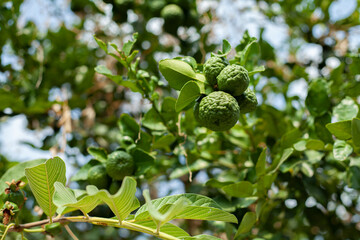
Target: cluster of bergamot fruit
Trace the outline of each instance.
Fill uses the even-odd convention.
[[[113,194],[119,189],[120,185],[119,181],[123,180],[126,176],[130,176],[134,173],[135,167],[134,161],[132,156],[127,152],[121,149],[115,151],[110,154],[108,154],[107,159],[105,163],[100,163],[92,167],[88,171],[88,175],[87,180],[89,184],[97,186],[100,189],[109,189],[109,192]]]
[[[255,110],[258,102],[254,92],[248,88],[250,80],[248,72],[244,67],[236,64],[230,65],[224,57],[213,56],[207,60],[203,66],[203,72],[206,78],[207,83],[215,90],[206,96],[201,96],[196,102],[194,108],[194,115],[196,120],[203,126],[214,131],[226,131],[233,127],[237,122],[241,113],[242,114],[248,113]]]

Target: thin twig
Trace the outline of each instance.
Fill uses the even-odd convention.
[[[79,240],[76,236],[72,231],[68,225],[66,225],[64,226],[69,235],[75,240]]]
[[[7,233],[11,227],[15,225],[14,223],[10,224],[6,227],[6,228],[1,239],[2,240],[4,240],[6,236]]]

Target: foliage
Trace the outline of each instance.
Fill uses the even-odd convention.
[[[70,27],[64,24],[42,33],[32,21],[20,28],[22,0],[0,2],[0,52],[1,56],[0,77],[5,75],[5,80],[0,80],[0,120],[6,121],[19,114],[24,114],[28,121],[28,128],[33,130],[52,129],[52,133],[44,137],[39,148],[65,157],[67,168],[72,164],[77,170],[66,175],[64,161],[57,156],[48,160],[40,159],[17,163],[0,156],[1,189],[10,187],[4,183],[21,180],[28,185],[20,188],[28,200],[22,208],[16,203],[6,201],[5,193],[1,192],[1,211],[6,224],[0,226],[3,236],[41,239],[46,234],[66,239],[75,234],[87,239],[119,239],[117,228],[130,229],[130,233],[120,231],[121,239],[134,239],[141,233],[164,239],[351,239],[359,235],[358,214],[360,175],[359,52],[349,45],[349,37],[359,24],[359,9],[341,20],[333,19],[330,13],[337,1],[257,1],[257,12],[270,23],[287,25],[288,35],[284,46],[286,57],[269,42],[264,29],[259,30],[258,40],[246,31],[233,49],[228,40],[223,40],[221,50],[213,43],[214,31],[211,27],[219,21],[216,10],[199,11],[195,1],[103,1],[71,0],[71,8],[80,20],[78,24]],[[216,84],[209,84],[205,59],[217,58],[233,67],[239,65],[248,71],[249,89],[236,100],[258,102],[249,114],[239,101],[240,114],[235,125],[226,131],[215,132],[203,127],[196,113],[199,103],[213,92],[219,92]],[[119,178],[103,173],[109,184],[91,185],[92,169],[104,168],[110,156],[119,151],[130,155],[135,164]],[[168,4],[184,15],[177,18],[176,26],[161,18],[163,10]],[[318,61],[305,59],[303,47],[310,45],[320,48],[321,57]],[[100,21],[109,14],[103,6],[112,6],[111,24],[104,26]],[[148,30],[152,21],[164,24],[159,33]],[[185,193],[175,195],[165,190],[174,182],[179,183],[175,189]],[[17,59],[17,64],[8,64],[5,60],[9,54]],[[72,222],[91,223],[93,227],[80,228]],[[84,162],[74,155],[75,150],[89,158]],[[306,86],[301,94],[293,91],[302,84]],[[94,41],[89,36],[89,25],[95,25],[90,35],[95,34]],[[318,29],[322,27],[326,29],[319,37]],[[250,6],[243,11],[254,11]],[[141,102],[135,106],[136,98]]]

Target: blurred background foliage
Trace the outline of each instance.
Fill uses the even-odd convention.
[[[0,174],[20,160],[28,160],[53,154],[63,156],[73,175],[92,158],[87,151],[88,146],[101,147],[109,153],[120,147],[127,148],[135,142],[141,121],[141,141],[135,145],[156,158],[146,173],[137,176],[140,188],[149,186],[153,197],[185,192],[201,193],[214,199],[225,209],[241,219],[247,211],[256,211],[261,217],[250,233],[244,234],[241,239],[360,239],[360,177],[359,136],[352,133],[359,125],[360,61],[359,54],[360,40],[360,1],[300,0],[237,1],[149,0],[92,0],[24,0],[0,2],[0,111],[1,143]],[[181,132],[176,124],[180,116],[174,109],[176,93],[158,73],[158,63],[161,59],[179,56],[193,56],[200,65],[220,46],[222,38],[226,38],[237,49],[230,54],[235,57],[244,47],[251,35],[258,38],[258,44],[250,53],[246,68],[265,65],[266,71],[252,77],[251,88],[256,90],[259,106],[255,113],[245,115],[233,129],[225,133],[215,133],[196,125],[191,109],[180,115]],[[152,77],[156,84],[149,97],[144,97],[94,71],[96,65],[105,65],[113,74],[128,79],[127,69],[97,46],[93,36],[121,47],[136,32],[140,33],[133,49],[139,50],[139,79]],[[152,239],[144,235],[139,236],[129,231],[78,224],[72,230],[82,239]],[[226,239],[237,226],[212,222],[187,221],[179,223],[191,234],[208,233]],[[260,194],[256,197],[233,197],[221,187],[244,180],[252,182]],[[272,168],[290,148],[292,155],[272,173],[263,178],[257,175],[256,165],[261,152],[266,147],[266,160]],[[19,144],[28,146],[25,157],[20,147],[5,149],[22,130],[35,137],[25,139]],[[27,214],[22,214],[22,221],[27,222],[41,218],[41,213],[32,211],[34,200],[27,203]],[[16,124],[8,131],[9,123],[20,116],[26,118],[26,131]],[[193,181],[189,182],[184,154],[193,172]],[[177,6],[173,13],[165,14],[164,8],[172,3]],[[109,215],[109,210],[97,208],[94,214]],[[78,178],[72,184],[83,186],[87,178]],[[58,239],[70,239],[69,235],[64,231]],[[29,235],[27,239],[38,239],[44,236]]]

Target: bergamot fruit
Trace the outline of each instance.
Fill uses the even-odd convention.
[[[209,129],[215,131],[224,131],[228,130],[234,126],[238,120],[240,112],[239,106],[235,98],[229,94],[222,91],[216,91],[211,93],[207,96],[202,99],[199,105],[198,110],[198,117],[195,116],[200,124]]]
[[[106,169],[107,173],[112,179],[117,180],[121,180],[126,176],[130,175],[134,172],[134,168],[135,168],[133,159],[131,155],[126,152],[122,151],[116,151],[108,155],[108,158],[106,164]]]
[[[205,62],[203,67],[205,76],[207,81],[213,86],[217,84],[217,77],[220,73],[227,65],[227,64],[222,58],[218,57],[212,57]]]
[[[182,25],[184,18],[184,13],[183,11],[178,5],[174,4],[168,4],[170,5],[166,5],[161,11],[161,16],[164,20],[164,30],[167,32],[175,35],[177,32],[178,27]]]
[[[88,176],[87,180],[90,185],[94,185],[98,188],[101,189],[105,189],[108,187],[109,181],[109,180],[106,169],[103,165],[97,165],[92,167],[91,167],[88,172]]]
[[[234,96],[240,96],[248,87],[250,79],[249,78],[248,72],[244,67],[237,65],[231,65],[224,68],[217,77],[218,88],[219,90],[227,92]]]
[[[240,112],[243,114],[255,111],[256,108],[258,103],[255,93],[252,90],[248,89],[243,93],[243,94],[236,98],[240,108]]]

